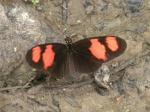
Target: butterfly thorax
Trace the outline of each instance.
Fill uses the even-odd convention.
[[[71,48],[72,44],[72,39],[68,37],[66,37],[65,40],[66,46],[68,50],[68,52],[69,54],[72,50],[72,46]]]

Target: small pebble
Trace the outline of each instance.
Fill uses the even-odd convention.
[[[36,10],[38,11],[42,11],[44,9],[42,7],[38,6],[36,6]]]

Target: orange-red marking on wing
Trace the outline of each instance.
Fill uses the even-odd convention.
[[[101,59],[105,61],[107,60],[107,58],[105,54],[106,52],[105,46],[98,41],[98,39],[90,39],[91,45],[89,49],[91,52],[97,59]]]
[[[38,46],[37,46],[33,48],[32,51],[32,61],[37,62],[38,62],[41,56],[41,51],[42,51],[40,47]]]
[[[52,45],[47,45],[44,53],[43,52],[43,56],[42,59],[43,57],[44,68],[45,70],[50,66],[52,65],[54,60],[55,52],[53,52],[52,47]]]
[[[111,51],[117,51],[119,47],[117,42],[116,37],[106,37],[106,41],[107,45]]]

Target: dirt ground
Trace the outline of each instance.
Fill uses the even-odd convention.
[[[41,0],[37,3],[33,4],[30,0],[0,0],[0,57],[0,112],[149,112],[150,110],[150,32],[150,0]],[[38,44],[52,42],[64,43],[64,36],[70,36],[75,41],[88,37],[102,36],[105,35],[114,35],[123,38],[127,43],[127,49],[121,56],[109,62],[105,63],[95,75],[99,75],[97,81],[101,78],[107,78],[107,81],[101,80],[103,82],[98,82],[94,81],[94,76],[90,76],[86,74],[73,73],[63,79],[53,79],[48,83],[46,82],[46,78],[37,77],[37,74],[42,75],[46,73],[36,72],[25,62],[25,54],[30,48]],[[106,76],[99,71],[105,71],[105,68],[109,70],[110,74]]]

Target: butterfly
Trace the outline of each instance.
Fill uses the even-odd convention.
[[[59,78],[70,73],[71,71],[69,70],[71,66],[76,72],[83,73],[93,73],[98,70],[103,63],[113,59],[117,57],[122,54],[125,50],[127,46],[126,41],[120,38],[121,37],[111,36],[100,36],[98,37],[92,37],[83,39],[73,43],[71,39],[72,38],[66,37],[65,40],[66,44],[56,43],[48,43],[35,46],[28,51],[26,55],[26,60],[29,65],[39,70],[43,70],[47,71],[54,77]]]

